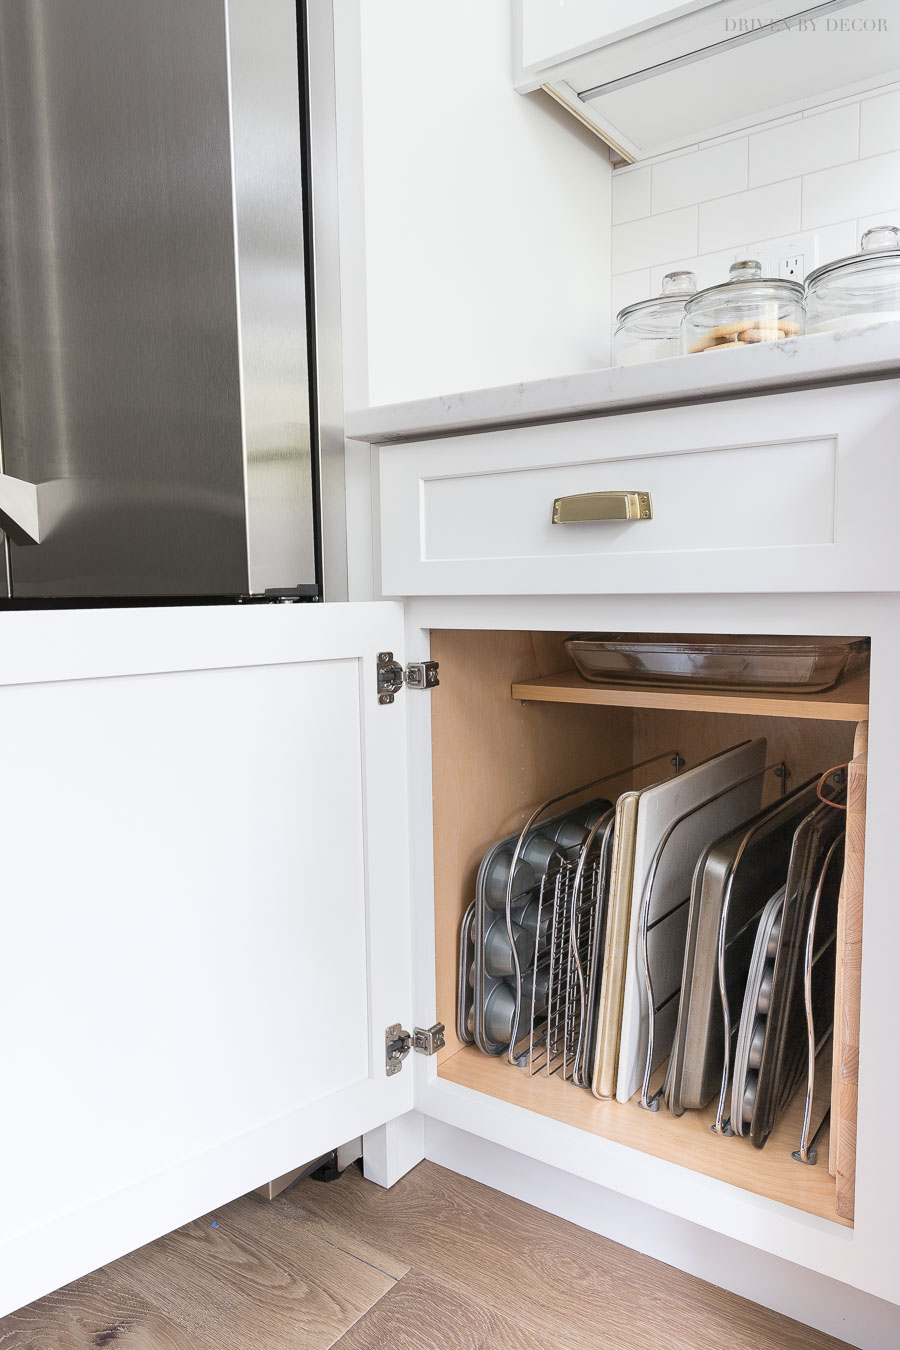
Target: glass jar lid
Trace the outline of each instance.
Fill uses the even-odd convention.
[[[809,274],[806,280],[807,288],[819,290],[823,279],[828,278],[826,286],[836,292],[845,288],[860,298],[866,295],[876,299],[879,292],[900,287],[900,227],[885,225],[869,229],[862,236],[860,253],[824,264]]]
[[[663,280],[660,295],[647,300],[636,302],[624,308],[617,314],[617,322],[621,324],[638,316],[642,321],[651,319],[657,315],[670,315],[673,309],[682,310],[686,301],[696,293],[696,275],[690,271],[676,271],[666,274]]]
[[[803,300],[804,287],[799,283],[777,278],[767,278],[763,276],[762,267],[758,260],[748,259],[734,262],[729,269],[729,280],[698,292],[685,304],[686,312],[703,311],[710,307],[726,306],[738,302],[742,305],[758,303],[771,304],[774,300],[794,305]]]

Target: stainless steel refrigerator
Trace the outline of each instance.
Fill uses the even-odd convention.
[[[268,596],[317,597],[317,517],[310,421],[310,338],[305,229],[306,79],[296,0],[0,0],[0,584],[0,595],[19,600]]]

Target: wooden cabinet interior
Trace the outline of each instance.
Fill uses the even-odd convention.
[[[854,1215],[861,957],[866,808],[868,725],[866,720],[858,725],[854,745],[854,757],[848,769],[848,796],[846,861],[838,914],[836,983],[829,1169],[836,1178],[838,1215],[851,1221]]]
[[[433,630],[431,655],[441,664],[442,684],[432,708],[437,1015],[448,1029],[437,1072],[445,1078],[840,1223],[852,1223],[855,1156],[855,1069],[858,1041],[859,955],[865,803],[864,742],[856,727],[867,718],[867,683],[860,679],[822,695],[781,697],[601,688],[581,682],[563,648],[564,633]],[[673,748],[691,765],[742,740],[762,734],[768,739],[768,762],[784,759],[795,787],[819,770],[860,758],[851,775],[846,875],[842,896],[840,950],[850,957],[843,979],[839,969],[834,1109],[839,1125],[840,1148],[822,1137],[816,1166],[803,1166],[789,1156],[798,1143],[803,1104],[799,1093],[763,1150],[757,1152],[746,1140],[718,1138],[710,1130],[707,1110],[674,1118],[664,1108],[654,1114],[595,1098],[557,1077],[535,1076],[460,1043],[455,1031],[459,928],[473,895],[478,866],[487,848],[498,838],[523,826],[531,810],[546,798]],[[821,1083],[823,1112],[833,1084]]]

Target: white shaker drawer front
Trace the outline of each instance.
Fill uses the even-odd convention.
[[[900,589],[900,538],[894,521],[900,497],[900,452],[897,447],[900,383],[890,381],[497,431],[381,448],[382,589],[385,595],[833,591]]]

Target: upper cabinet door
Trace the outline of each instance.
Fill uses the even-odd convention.
[[[680,4],[669,0],[631,0],[626,6],[619,0],[558,0],[557,4],[542,0],[513,0],[521,26],[521,64],[526,69],[537,69],[570,58],[594,47],[621,39],[650,26],[715,4],[717,0],[681,0]]]
[[[0,614],[0,692],[2,863],[0,1022],[0,1315],[412,1108],[412,1071],[385,1074],[385,1027],[411,1014],[409,915],[404,702],[378,704],[377,651],[402,652],[402,606],[368,605],[215,607]]]
[[[611,146],[620,158],[632,161],[663,153],[865,91],[900,79],[900,27],[888,17],[882,0],[796,0],[774,13],[769,0],[704,0],[676,5],[660,0],[637,0],[628,6],[592,0],[564,0],[558,7],[535,0],[514,0],[514,84],[523,94],[542,86]]]

